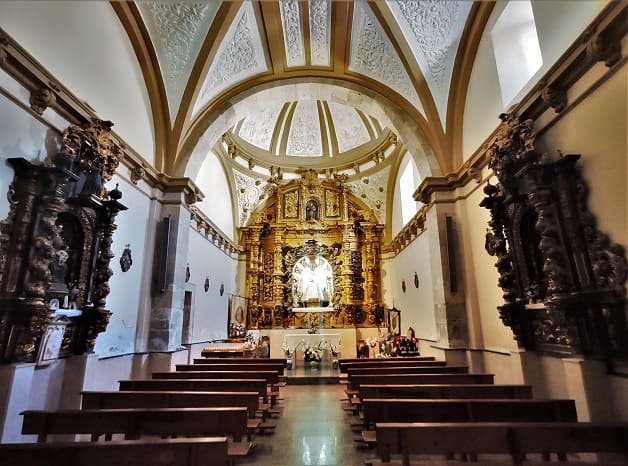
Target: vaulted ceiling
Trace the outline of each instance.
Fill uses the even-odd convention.
[[[461,162],[461,144],[459,130],[468,78],[479,39],[493,3],[463,1],[411,0],[370,1],[282,0],[276,1],[240,1],[193,3],[111,2],[130,38],[142,68],[151,103],[156,142],[155,167],[169,174],[181,174],[197,142],[211,121],[218,117],[230,99],[265,84],[280,83],[293,78],[338,80],[360,86],[394,103],[405,118],[413,121],[435,155],[441,173],[448,173]],[[383,128],[374,116],[345,104],[340,104],[303,95],[291,102],[267,102],[261,107],[253,108],[225,134],[229,144],[235,145],[245,162],[243,169],[264,166],[271,172],[277,168],[289,171],[308,166],[323,170],[347,168],[383,156],[395,128]]]

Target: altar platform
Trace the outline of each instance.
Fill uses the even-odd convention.
[[[296,366],[291,369],[285,369],[284,372],[286,379],[286,383],[289,385],[321,385],[336,384],[340,383],[340,373],[339,369],[332,369],[330,361],[322,361],[318,369],[314,370],[306,368],[303,361],[299,361]]]

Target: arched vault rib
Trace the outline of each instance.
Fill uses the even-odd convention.
[[[213,105],[201,112],[202,116],[195,120],[180,148],[173,172],[175,176],[188,176],[194,178],[206,153],[226,131],[247,115],[247,109],[260,104],[263,99],[276,103],[299,99],[306,95],[308,98],[332,101],[352,106],[378,119],[383,126],[387,126],[399,136],[415,159],[418,169],[426,176],[437,176],[442,174],[444,162],[433,149],[433,144],[425,130],[426,121],[422,119],[422,125],[417,123],[418,111],[412,115],[380,93],[355,83],[342,79],[309,78],[289,79],[261,84],[243,89],[240,93]]]

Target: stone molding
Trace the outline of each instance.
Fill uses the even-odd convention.
[[[202,212],[197,207],[193,206],[190,208],[191,220],[191,226],[216,247],[232,258],[236,258],[239,254],[244,253],[244,248],[236,244],[232,241]]]

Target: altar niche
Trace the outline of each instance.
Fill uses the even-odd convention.
[[[297,307],[317,307],[326,308],[330,303],[330,296],[333,295],[333,272],[329,263],[324,257],[311,255],[298,260],[293,269],[292,276],[292,285],[293,295],[296,300]]]

